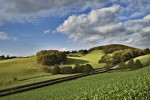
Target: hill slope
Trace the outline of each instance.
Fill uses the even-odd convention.
[[[85,64],[89,63],[90,64],[95,68],[99,68],[104,66],[104,64],[100,64],[98,63],[99,59],[105,54],[101,51],[103,50],[95,50],[93,51],[88,54],[84,56],[78,57],[67,57],[69,58],[68,61],[69,63],[66,65],[72,65],[73,66],[75,64]]]
[[[20,85],[32,83],[41,81],[46,80],[57,78],[68,76],[69,75],[52,75],[49,73],[47,73],[42,70],[42,66],[39,64],[37,62],[35,57],[31,57],[29,58],[18,58],[6,60],[0,61],[0,89],[7,88],[15,86],[19,86]],[[14,78],[17,78],[16,82],[15,80],[14,82]]]

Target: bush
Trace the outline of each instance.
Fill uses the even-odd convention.
[[[71,66],[64,66],[66,67],[61,67],[60,72],[62,74],[72,74],[73,72],[73,70]]]
[[[133,59],[129,60],[129,62],[127,63],[127,67],[132,69],[133,68],[135,67],[135,64]]]
[[[135,62],[135,66],[136,68],[140,68],[144,67],[140,60],[138,58]]]
[[[119,64],[119,68],[126,68],[126,66],[125,62],[122,62]]]
[[[74,70],[74,73],[81,73],[82,72],[81,68],[82,69],[80,65],[78,64],[76,64],[73,70]]]
[[[43,66],[44,71],[47,72],[51,73],[52,69],[51,67]]]
[[[60,74],[60,69],[59,65],[56,65],[52,68],[51,73],[54,74]]]
[[[64,52],[60,52],[56,50],[45,50],[38,52],[36,55],[38,63],[40,63],[40,64],[48,66],[51,65],[59,64],[63,62],[64,64],[66,61],[66,54]]]
[[[83,73],[88,73],[92,71],[93,71],[93,69],[91,65],[90,64],[86,64],[83,68]]]
[[[18,81],[18,78],[14,77],[13,80],[14,81]]]
[[[89,64],[83,65],[76,64],[74,68],[74,73],[87,73],[93,71],[93,67]]]

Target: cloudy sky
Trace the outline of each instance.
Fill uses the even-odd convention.
[[[21,56],[31,55],[36,53],[37,51],[45,49],[71,50],[86,49],[95,46],[107,44],[123,44],[143,48],[150,47],[150,0],[0,0],[0,55],[5,54]]]

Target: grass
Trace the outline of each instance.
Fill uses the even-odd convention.
[[[33,57],[23,58],[18,58],[6,60],[0,61],[0,89],[2,89],[17,86],[25,84],[27,84],[42,81],[51,79],[63,77],[67,76],[69,75],[52,75],[49,73],[44,72],[41,65],[37,63],[35,56],[31,56]],[[99,58],[104,54],[100,51],[93,51],[93,52],[84,56],[80,57],[68,57],[68,64],[66,65],[70,65],[73,66],[78,63],[79,64],[85,64],[89,63],[95,68],[102,67],[103,64],[98,64],[98,62]],[[17,78],[18,81],[14,81],[14,78]]]
[[[69,75],[52,75],[49,73],[44,72],[41,65],[36,62],[36,58],[34,57],[31,57],[27,58],[18,58],[6,60],[0,61],[0,89],[1,89],[17,86],[21,85],[26,84],[42,81],[52,79],[68,76]],[[17,81],[14,81],[14,78],[17,78]]]
[[[95,68],[100,68],[104,66],[106,64],[99,64],[98,62],[103,55],[104,55],[101,50],[96,50],[84,56],[78,57],[68,57],[69,59],[68,58],[69,64],[65,64],[68,65],[74,66],[74,64],[88,64],[86,63],[90,64]]]
[[[41,88],[29,91],[16,94],[0,98],[2,100],[49,100],[113,100],[114,98],[117,100],[149,100],[150,96],[150,66],[137,70],[133,71],[119,72],[111,72],[89,76],[70,81],[57,84]]]

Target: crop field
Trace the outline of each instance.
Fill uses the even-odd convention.
[[[110,72],[106,73],[89,76],[70,81],[49,86],[37,89],[8,96],[0,98],[2,100],[48,100],[48,99],[51,100],[113,100],[114,98],[116,99],[133,100],[149,100],[150,96],[150,66],[148,66],[146,67],[138,70],[130,71]]]

